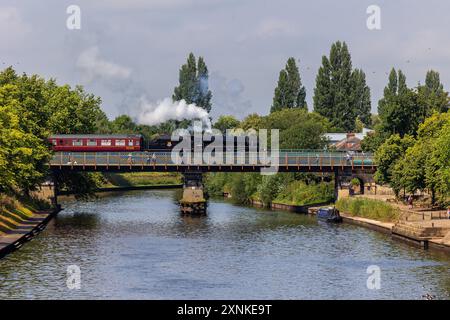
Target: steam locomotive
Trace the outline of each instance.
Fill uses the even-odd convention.
[[[82,134],[78,135],[53,135],[48,138],[54,152],[127,152],[150,151],[170,151],[180,141],[173,141],[170,135],[162,135],[150,140],[146,140],[142,135],[138,134],[112,135],[90,134]],[[244,147],[248,151],[250,147],[254,147],[252,140],[245,136],[244,146],[240,146],[237,142],[238,138],[235,136],[223,136],[224,151],[227,143],[234,146],[234,151]],[[194,145],[199,142],[194,142],[194,137],[192,136],[191,146],[204,148],[212,142],[201,142],[202,146]]]

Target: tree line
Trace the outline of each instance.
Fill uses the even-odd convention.
[[[439,72],[431,70],[427,73],[424,84],[419,84],[413,88],[408,88],[405,74],[400,70],[391,69],[388,79],[388,83],[378,104],[378,115],[371,114],[370,89],[367,84],[364,71],[353,67],[350,53],[346,43],[338,41],[332,45],[328,56],[323,56],[321,65],[317,73],[313,99],[313,112],[308,112],[305,89],[297,62],[293,57],[288,58],[285,67],[280,71],[269,115],[251,114],[241,121],[230,115],[223,115],[215,121],[214,127],[224,131],[228,129],[281,129],[280,146],[286,148],[320,149],[327,145],[322,133],[333,131],[347,132],[357,130],[364,126],[372,127],[376,131],[362,141],[364,150],[375,152],[379,168],[377,182],[390,184],[397,190],[430,190],[434,199],[445,199],[449,189],[448,168],[449,149],[446,141],[448,125],[449,96],[440,80]],[[58,85],[54,79],[46,80],[36,75],[18,74],[11,67],[0,72],[0,192],[22,190],[27,193],[43,181],[48,173],[46,164],[51,156],[46,138],[52,133],[142,133],[147,139],[162,133],[169,133],[178,127],[187,127],[189,121],[170,121],[154,126],[139,125],[127,115],[122,115],[111,121],[101,109],[101,99],[85,92],[81,86]],[[209,73],[205,60],[190,53],[185,64],[179,70],[178,84],[173,91],[172,100],[177,101],[183,99],[210,112],[212,107],[212,93],[209,87]],[[77,192],[84,192],[99,179],[98,175],[78,174],[58,177],[62,186]]]

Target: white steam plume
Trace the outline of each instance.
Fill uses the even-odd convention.
[[[171,98],[166,98],[154,104],[148,102],[144,97],[141,101],[140,110],[138,117],[138,122],[147,125],[156,125],[171,120],[178,120],[180,121],[185,119],[190,120],[198,119],[202,121],[207,130],[211,130],[211,124],[208,112],[202,108],[197,106],[194,104],[189,104],[184,100],[173,102]]]

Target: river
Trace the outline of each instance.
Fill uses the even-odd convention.
[[[387,235],[347,224],[333,225],[316,221],[316,217],[237,206],[223,200],[210,200],[207,217],[181,217],[176,202],[177,190],[150,190],[107,195],[91,201],[67,200],[63,202],[64,210],[48,226],[46,230],[18,251],[0,260],[0,299],[420,299],[427,293],[442,299],[450,299],[450,258],[444,254],[418,249],[392,239]],[[77,265],[81,273],[80,289],[70,289],[67,285],[67,267]],[[367,289],[367,268],[372,265],[378,266],[380,271],[380,289]]]

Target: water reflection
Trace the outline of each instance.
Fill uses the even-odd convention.
[[[65,210],[48,226],[47,230],[19,251],[0,261],[0,298],[40,298],[73,299],[77,298],[160,299],[219,299],[230,298],[275,299],[279,298],[294,299],[360,299],[421,298],[423,294],[430,293],[442,299],[450,297],[450,261],[447,255],[419,250],[392,239],[388,236],[350,225],[332,225],[316,221],[313,217],[284,212],[277,212],[236,206],[219,199],[211,199],[207,216],[193,217],[181,215],[176,201],[180,195],[175,191],[161,191],[153,190],[101,197],[93,201],[79,202],[68,200],[64,203]],[[78,264],[82,271],[82,290],[69,290],[65,285],[67,265]],[[367,290],[367,267],[374,264],[380,266],[382,273],[382,290]]]

